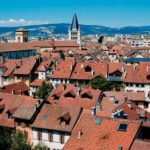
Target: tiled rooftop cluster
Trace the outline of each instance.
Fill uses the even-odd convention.
[[[95,42],[86,42],[86,38],[82,38],[81,46],[74,41],[56,41],[52,40],[38,41],[34,41],[26,43],[14,44],[9,43],[0,45],[0,52],[8,52],[13,51],[17,52],[37,49],[38,56],[30,56],[17,59],[11,59],[11,55],[6,59],[1,58],[0,69],[0,126],[4,126],[28,132],[30,142],[34,146],[42,142],[51,149],[78,150],[121,150],[150,149],[150,138],[149,134],[150,130],[150,71],[149,48],[145,47],[136,48],[132,47],[130,43],[124,41],[118,42],[105,42],[102,44]],[[110,91],[101,89],[93,89],[89,84],[90,81],[97,78],[103,78],[105,81],[118,83],[123,85],[120,89],[115,88]],[[35,94],[38,88],[42,85],[43,81],[47,84],[52,83],[53,89],[49,95],[47,100],[37,98]]]

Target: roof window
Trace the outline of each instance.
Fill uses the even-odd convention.
[[[125,131],[123,132],[127,131],[128,125],[128,123],[120,123],[118,129],[118,131]]]
[[[102,119],[101,118],[97,118],[96,121],[95,125],[96,123],[96,125],[100,125]]]
[[[46,115],[45,114],[43,119],[46,120],[48,119],[48,116]]]

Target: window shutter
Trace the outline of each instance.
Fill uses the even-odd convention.
[[[49,131],[48,136],[49,142],[53,142],[53,132],[51,131]]]
[[[62,133],[60,133],[60,143],[63,144],[64,144],[64,134]]]

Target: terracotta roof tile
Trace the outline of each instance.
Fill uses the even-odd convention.
[[[102,150],[115,150],[119,148],[120,145],[124,150],[128,150],[132,144],[133,141],[138,131],[141,124],[139,121],[132,121],[120,119],[111,119],[106,117],[102,117],[90,115],[85,115],[87,114],[83,115],[82,115],[80,120],[78,122],[73,130],[71,137],[69,139],[65,145],[63,149],[64,150],[76,150],[80,148],[84,149],[85,150],[90,150],[92,149],[97,150],[101,149]],[[120,124],[121,123],[126,123],[128,124],[127,129],[126,131],[119,131],[118,128]],[[96,125],[96,121],[99,117],[101,119],[99,124]],[[81,133],[80,139],[79,136],[79,130]]]
[[[62,107],[54,105],[46,104],[45,103],[41,110],[34,122],[32,126],[33,127],[37,128],[46,129],[54,130],[71,132],[78,118],[78,117],[80,114],[81,109],[80,108],[76,108]],[[69,113],[71,117],[70,121],[68,125],[67,124],[65,125],[61,125],[60,121],[60,117],[64,116],[67,113]]]

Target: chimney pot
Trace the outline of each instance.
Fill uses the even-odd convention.
[[[95,117],[96,113],[96,107],[92,107],[91,109],[92,115],[94,115]]]

